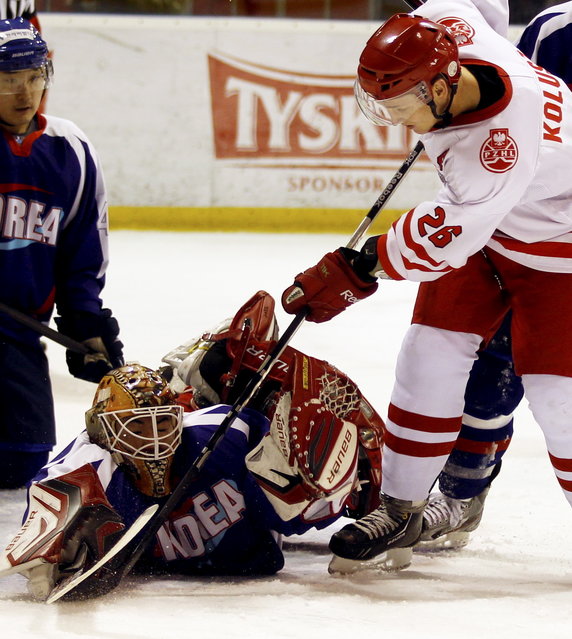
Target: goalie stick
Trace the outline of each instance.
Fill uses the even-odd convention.
[[[84,573],[80,573],[66,581],[66,587],[61,589],[57,587],[46,601],[52,603],[71,591],[100,568],[105,568],[107,573],[113,576],[113,582],[116,586],[129,573],[170,515],[183,499],[189,487],[198,475],[214,449],[239,414],[247,405],[257,392],[270,371],[305,319],[307,312],[303,310],[296,315],[258,370],[251,378],[215,431],[169,497],[158,511],[148,522],[139,539],[130,539],[128,543],[117,542],[122,546],[117,551],[115,547],[91,569]],[[378,214],[399,185],[424,148],[419,140],[373,205],[352,236],[345,247],[352,248],[356,246]],[[102,579],[101,592],[96,591],[98,586],[94,584],[93,595],[97,596],[109,591]],[[130,528],[124,536],[131,532]]]

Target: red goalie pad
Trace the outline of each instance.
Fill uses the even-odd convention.
[[[92,466],[87,464],[80,468],[60,477],[33,484],[29,490],[29,504],[28,515],[20,531],[9,544],[0,558],[0,574],[22,573],[29,577],[32,593],[39,598],[46,598],[54,586],[68,571],[72,572],[87,564],[91,565],[105,554],[121,535],[125,527],[120,517],[111,506]]]

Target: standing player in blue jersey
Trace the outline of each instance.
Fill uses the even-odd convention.
[[[106,191],[97,154],[85,134],[69,121],[39,113],[39,104],[52,79],[52,66],[46,43],[30,22],[20,17],[0,21],[0,183],[0,302],[42,322],[48,322],[56,305],[59,316],[56,321],[61,332],[87,345],[93,353],[86,356],[67,351],[68,370],[76,377],[96,382],[109,370],[122,364],[122,344],[118,340],[119,327],[110,310],[102,308],[101,291],[104,285],[108,254]],[[47,360],[36,332],[0,312],[0,364],[3,380],[0,390],[0,488],[14,488],[25,485],[46,462],[56,439],[52,394]]]
[[[284,563],[280,537],[328,526],[343,514],[358,517],[378,504],[380,452],[383,422],[351,380],[333,366],[287,347],[250,405],[240,413],[210,456],[185,497],[158,532],[155,541],[136,566],[137,571],[207,575],[268,575],[279,571]],[[28,509],[24,525],[0,557],[0,576],[17,572],[28,577],[30,590],[39,598],[46,598],[61,579],[98,559],[146,507],[165,500],[229,411],[230,406],[219,401],[243,386],[249,374],[260,366],[258,357],[274,344],[273,299],[261,292],[239,311],[234,321],[171,352],[164,360],[172,363],[170,386],[162,374],[138,364],[128,364],[105,375],[97,388],[92,406],[86,413],[86,430],[36,475],[28,493]],[[116,586],[114,578],[104,574],[81,585],[75,596],[95,596]],[[190,378],[196,386],[173,390]]]
[[[513,432],[513,413],[523,397],[522,380],[515,374],[512,361],[509,314],[493,339],[481,353],[473,368],[466,391],[463,424],[457,443],[439,477],[439,492],[432,494],[424,513],[423,546],[429,549],[454,548],[467,543],[469,532],[478,527],[483,511],[483,505],[491,483],[500,470],[501,459],[509,445]],[[572,89],[572,48],[569,41],[572,36],[572,1],[550,7],[539,14],[526,26],[516,46],[535,63],[564,80]]]

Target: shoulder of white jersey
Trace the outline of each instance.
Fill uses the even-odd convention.
[[[198,426],[216,426],[220,425],[231,409],[231,406],[224,404],[218,404],[198,410],[184,413],[183,422],[183,428],[190,428]],[[248,421],[249,418],[247,414],[241,412],[233,421],[229,428],[240,432],[248,439],[250,435],[250,425]]]
[[[505,47],[507,51],[514,46],[506,39],[508,31],[508,13],[505,1],[481,0],[429,0],[415,12],[447,27],[454,36],[459,48],[459,59],[481,59],[485,61],[492,57],[498,58],[498,52],[491,53],[491,48]]]
[[[509,5],[508,0],[472,0],[472,2],[477,8],[487,22],[496,32],[504,37],[507,37],[509,26]]]
[[[89,144],[90,142],[87,136],[80,127],[76,125],[73,121],[63,118],[48,114],[43,114],[46,121],[45,134],[49,135],[66,137],[72,135]]]
[[[492,27],[508,13],[507,0],[426,0],[421,7],[415,9],[412,13],[426,17],[437,22],[448,17],[453,18],[463,18],[467,19],[471,18],[483,20]]]
[[[53,479],[77,469],[86,464],[91,464],[96,468],[98,476],[104,489],[108,486],[113,474],[118,467],[108,451],[90,441],[87,431],[83,431],[49,463],[41,469],[34,479],[35,483],[49,479]]]

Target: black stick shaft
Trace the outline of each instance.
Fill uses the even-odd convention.
[[[0,312],[5,314],[31,329],[72,351],[85,355],[91,352],[85,345],[53,329],[36,319],[1,302],[0,303]]]
[[[424,0],[405,0],[405,3],[412,9],[416,9],[423,5],[424,4]]]
[[[392,178],[355,231],[346,246],[348,248],[354,248],[363,236],[379,212],[385,205],[400,184],[410,168],[420,155],[424,148],[422,142],[418,141],[398,170]]]

